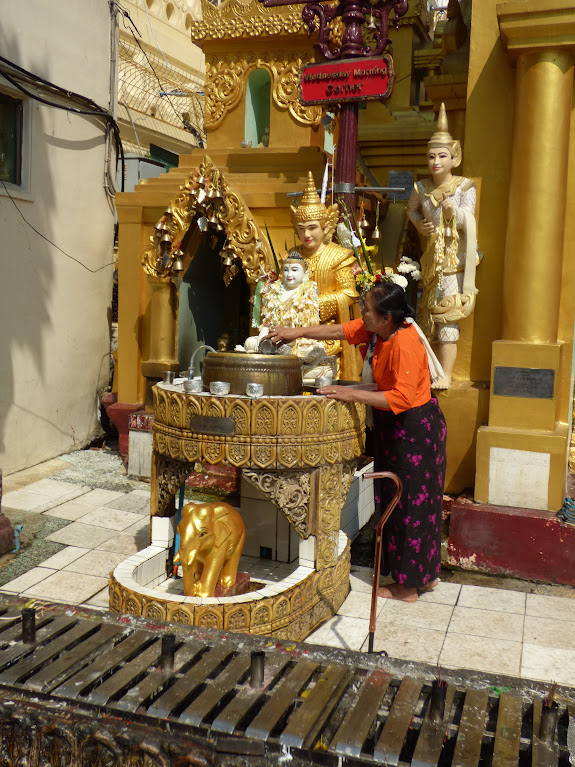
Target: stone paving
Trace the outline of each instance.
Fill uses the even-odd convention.
[[[470,585],[450,581],[440,583],[435,590],[409,605],[379,598],[374,648],[395,658],[438,665],[444,668],[461,668],[546,681],[575,686],[575,599],[563,596],[519,590]],[[144,483],[127,492],[99,488],[42,477],[39,468],[5,478],[2,511],[9,517],[22,512],[59,518],[65,525],[46,537],[61,549],[1,587],[0,591],[40,601],[55,601],[106,609],[108,604],[107,581],[109,572],[122,560],[149,544],[149,490]],[[337,615],[312,634],[307,641],[316,644],[367,651],[371,589],[371,568],[352,567],[350,593]],[[239,567],[273,581],[285,564],[245,557]],[[47,462],[46,466],[53,468],[58,462]]]

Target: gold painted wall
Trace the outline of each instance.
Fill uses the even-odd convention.
[[[477,271],[478,299],[473,317],[462,324],[462,340],[471,335],[471,344],[466,355],[460,355],[457,374],[475,380],[489,381],[491,372],[491,343],[501,337],[501,316],[502,284],[507,214],[515,86],[514,72],[501,45],[496,10],[497,0],[477,0],[473,3],[463,172],[465,176],[481,178],[480,214],[478,229],[478,245],[485,256]]]

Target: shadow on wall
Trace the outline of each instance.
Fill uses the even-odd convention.
[[[23,411],[28,410],[25,393],[18,397],[18,384],[24,384],[23,391],[43,386],[45,365],[43,337],[50,327],[49,298],[54,280],[53,247],[35,232],[22,216],[47,237],[57,241],[57,233],[52,231],[51,220],[55,205],[55,199],[50,169],[42,145],[45,140],[44,111],[30,100],[30,122],[31,126],[30,189],[32,201],[7,197],[4,186],[0,183],[0,228],[3,234],[2,278],[0,282],[0,428],[0,453],[6,452],[11,446],[5,444],[5,429],[8,416],[13,408]],[[0,47],[4,57],[17,63],[21,60],[17,41],[0,28]],[[34,72],[48,72],[45,62],[35,61]],[[34,412],[34,416],[50,422],[49,414]]]
[[[178,342],[178,357],[181,370],[187,370],[193,353],[198,346],[207,344],[217,349],[218,340],[224,333],[229,336],[229,349],[233,350],[235,345],[243,342],[248,335],[251,316],[249,298],[250,293],[243,270],[236,275],[227,288],[222,278],[222,268],[218,249],[213,250],[204,237],[184,277],[180,291],[180,300]],[[200,352],[196,361],[196,374],[200,373],[198,364],[204,357]]]

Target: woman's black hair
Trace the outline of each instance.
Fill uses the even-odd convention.
[[[391,315],[393,322],[398,325],[402,324],[406,318],[411,318],[415,316],[414,310],[407,302],[404,289],[396,283],[390,282],[386,282],[375,285],[369,292],[372,297],[373,307],[377,314],[382,315]]]

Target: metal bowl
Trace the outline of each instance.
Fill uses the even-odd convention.
[[[279,355],[249,354],[238,352],[209,352],[204,359],[203,368],[203,383],[207,390],[211,381],[226,381],[230,383],[230,390],[232,394],[245,395],[247,383],[261,383],[264,388],[264,396],[278,395],[287,396],[301,395],[302,391],[302,364],[300,358],[294,355]]]

